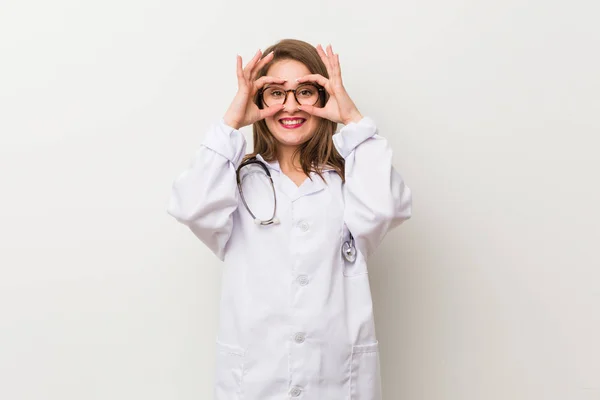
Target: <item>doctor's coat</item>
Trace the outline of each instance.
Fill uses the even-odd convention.
[[[411,192],[392,165],[392,151],[386,139],[380,136],[372,119],[365,117],[360,122],[348,124],[333,136],[334,145],[345,160],[345,184],[334,170],[324,171],[325,182],[314,172],[299,187],[282,173],[277,162],[266,163],[272,175],[276,191],[278,225],[257,226],[241,201],[236,182],[236,168],[246,153],[246,142],[241,132],[220,121],[209,129],[189,168],[174,180],[168,208],[168,213],[185,225],[224,262],[218,331],[215,344],[217,349],[214,400],[280,400],[289,398],[311,400],[381,400],[378,342],[375,331],[367,266],[366,261],[380,243],[387,232],[411,216]],[[245,185],[244,194],[255,214],[271,217],[273,204],[272,191],[253,191]],[[351,232],[355,239],[358,258],[352,264],[343,258],[341,248]],[[261,204],[266,204],[271,210],[260,210]]]

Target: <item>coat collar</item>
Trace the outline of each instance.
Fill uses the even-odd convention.
[[[265,160],[261,154],[257,154],[256,157],[258,160],[262,162],[266,165],[271,169],[281,172],[280,166],[277,160],[272,161],[270,162]]]
[[[276,160],[270,162],[265,160],[260,154],[257,154],[256,159],[264,163],[269,168],[279,172],[279,178],[276,184],[281,192],[282,192],[293,201],[294,201],[304,196],[312,194],[322,190],[326,187],[326,183],[323,180],[317,173],[313,172],[310,173],[310,179],[307,178],[299,187],[294,182],[282,172],[278,161]],[[327,180],[328,175],[328,171],[334,171],[334,169],[329,166],[323,169],[324,176]]]
[[[281,169],[278,161],[277,160],[271,161],[266,161],[261,154],[256,154],[256,158],[265,164],[270,168],[277,171],[281,172]],[[330,165],[323,167],[323,172],[335,171]]]

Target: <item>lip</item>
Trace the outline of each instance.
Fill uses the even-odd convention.
[[[278,121],[283,128],[288,129],[295,129],[301,126],[306,122],[306,118],[298,117],[296,118],[282,118],[278,120]],[[298,124],[288,125],[283,124],[283,121],[292,121],[294,120],[300,120],[302,121]]]

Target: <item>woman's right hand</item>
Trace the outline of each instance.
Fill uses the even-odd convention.
[[[228,125],[236,129],[252,124],[267,117],[271,116],[284,109],[284,105],[277,105],[260,109],[253,101],[255,94],[264,86],[269,83],[275,83],[282,84],[287,80],[279,78],[266,76],[256,79],[257,74],[263,66],[272,60],[273,56],[273,51],[261,59],[262,53],[259,49],[251,61],[242,70],[242,61],[241,56],[237,55],[237,68],[238,90],[224,117],[224,122]]]

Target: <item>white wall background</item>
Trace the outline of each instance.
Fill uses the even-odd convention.
[[[395,149],[395,163],[414,193],[414,218],[388,236],[370,266],[386,400],[600,400],[600,193],[599,184],[600,49],[599,6],[591,1],[530,0],[308,1],[209,2],[177,0],[31,1],[1,0],[0,13],[0,398],[8,400],[210,399],[212,393],[213,363],[220,276],[220,263],[193,235],[164,212],[172,180],[187,166],[209,124],[222,116],[235,92],[235,54],[240,53],[246,62],[255,51],[288,36],[333,46],[340,55],[346,86],[363,113],[374,118]]]

